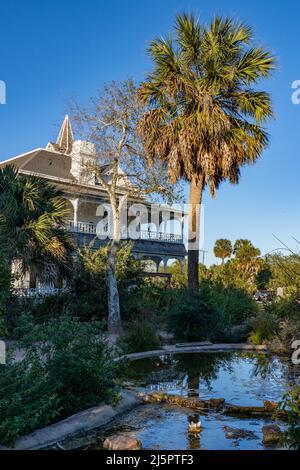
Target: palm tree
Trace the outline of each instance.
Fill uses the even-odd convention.
[[[262,79],[269,76],[274,66],[274,59],[268,51],[252,45],[252,31],[250,27],[235,22],[229,18],[216,17],[208,27],[200,24],[192,15],[177,15],[174,37],[160,38],[151,42],[148,52],[154,63],[153,70],[139,89],[139,97],[150,106],[150,110],[145,113],[138,126],[150,161],[158,157],[168,164],[171,181],[176,182],[180,177],[190,182],[190,210],[188,260],[189,289],[193,294],[198,288],[198,273],[199,243],[198,239],[199,227],[197,212],[205,186],[208,186],[213,197],[221,182],[227,178],[233,184],[238,184],[241,166],[256,161],[268,144],[268,135],[262,126],[265,120],[273,115],[269,93],[252,88]]]
[[[31,270],[36,273],[41,273],[48,265],[54,265],[59,274],[66,279],[69,275],[72,263],[72,254],[74,247],[71,237],[63,227],[68,217],[69,212],[60,191],[44,180],[31,176],[18,175],[18,171],[11,166],[0,169],[0,250],[9,262],[15,259],[21,260],[22,271]]]
[[[250,240],[244,239],[240,239],[235,242],[233,252],[234,253],[236,262],[239,268],[243,270],[243,271],[248,277],[257,273],[261,267],[262,261],[259,257],[260,257],[261,253],[260,249],[255,247]]]
[[[232,245],[230,240],[226,239],[217,239],[215,243],[214,249],[214,253],[217,258],[221,258],[222,262],[222,264],[224,264],[224,260],[232,255],[233,251]]]

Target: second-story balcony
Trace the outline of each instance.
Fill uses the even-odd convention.
[[[144,230],[140,230],[136,232],[135,239],[140,240],[155,241],[167,243],[183,244],[183,239],[182,235],[161,232],[159,231]],[[69,221],[68,230],[74,233],[80,233],[84,234],[97,235],[97,224],[93,223],[83,222],[78,221],[77,223],[72,222],[74,221]]]

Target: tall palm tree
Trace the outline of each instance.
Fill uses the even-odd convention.
[[[70,236],[63,227],[68,217],[69,211],[60,191],[44,180],[31,176],[18,175],[18,171],[11,166],[0,169],[0,250],[10,262],[14,259],[20,260],[23,271],[31,270],[36,273],[41,272],[50,264],[54,265],[60,275],[67,278],[70,272],[74,247]]]
[[[230,240],[226,239],[219,239],[215,241],[214,249],[214,253],[217,258],[221,258],[222,262],[222,264],[224,264],[224,260],[232,255],[233,251],[232,245]]]
[[[265,120],[273,115],[270,97],[267,93],[254,88],[260,79],[268,77],[274,67],[274,59],[268,51],[252,45],[252,31],[250,27],[235,22],[229,18],[216,17],[209,26],[201,25],[193,15],[177,15],[174,37],[160,38],[151,42],[148,52],[153,61],[153,70],[139,89],[139,97],[150,106],[150,110],[144,114],[139,126],[146,150],[150,160],[158,157],[168,164],[170,177],[173,182],[183,178],[190,182],[190,210],[188,260],[188,275],[190,292],[195,292],[198,288],[198,272],[199,242],[195,233],[199,232],[197,209],[202,200],[202,192],[207,185],[213,197],[221,182],[226,179],[235,184],[239,181],[241,167],[248,163],[254,163],[268,145],[268,135],[262,126]]]

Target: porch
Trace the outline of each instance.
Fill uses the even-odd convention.
[[[161,242],[172,243],[183,244],[183,236],[178,234],[170,233],[166,233],[161,231],[145,230],[138,230],[135,235],[135,239],[144,240],[148,240]],[[97,223],[86,222],[76,221],[78,222],[69,221],[68,225],[68,229],[70,232],[77,233],[89,234],[97,236]]]

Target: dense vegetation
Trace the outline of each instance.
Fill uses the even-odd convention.
[[[0,381],[0,443],[11,445],[17,437],[22,435],[91,406],[99,404],[102,400],[114,402],[118,399],[117,376],[121,375],[112,359],[112,353],[103,338],[98,335],[99,325],[92,322],[84,323],[66,316],[51,320],[41,325],[34,324],[29,316],[21,318],[19,329],[20,341],[15,345],[26,350],[25,358],[19,362],[14,361],[14,354],[12,350],[7,365],[1,370]]]
[[[173,333],[176,340],[244,341],[248,339],[257,344],[268,340],[275,349],[283,350],[290,346],[292,339],[296,337],[300,327],[299,315],[300,309],[298,286],[292,275],[298,265],[295,256],[285,257],[275,255],[266,259],[257,256],[259,252],[249,241],[240,241],[234,245],[242,247],[242,253],[235,248],[235,255],[224,264],[207,267],[199,265],[200,288],[198,295],[192,298],[188,296],[186,268],[184,274],[180,275],[180,267],[176,262],[168,268],[171,275],[170,283],[162,279],[151,280],[141,276],[142,267],[140,262],[131,256],[131,246],[126,244],[119,250],[116,265],[116,271],[119,284],[122,314],[125,324],[125,335],[121,342],[126,351],[149,349],[158,344],[157,330],[167,330]],[[105,272],[105,253],[103,249],[94,250],[90,247],[86,247],[78,253],[68,291],[48,297],[38,302],[31,299],[19,299],[11,294],[9,270],[2,257],[2,268],[0,278],[0,318],[1,334],[15,337],[20,316],[25,312],[32,315],[35,322],[39,323],[66,314],[84,321],[102,320],[102,329],[106,329],[107,318]],[[257,303],[252,295],[260,289],[268,290],[274,296],[272,301]],[[284,288],[284,296],[277,298],[274,291],[275,286]],[[7,315],[9,303],[11,315]]]
[[[7,261],[0,252],[0,336],[6,336],[8,333],[7,327],[8,323],[8,304],[11,294],[11,278],[9,269]]]

